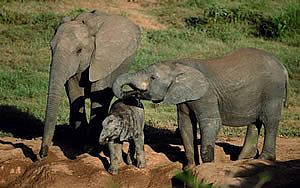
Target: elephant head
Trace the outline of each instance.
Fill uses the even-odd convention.
[[[121,124],[122,120],[120,117],[112,115],[108,115],[106,119],[105,118],[102,124],[103,128],[100,135],[99,142],[100,144],[104,144],[108,142],[109,141],[119,138],[121,134],[122,130],[122,126]]]
[[[206,76],[201,72],[191,66],[186,65],[178,61],[165,61],[165,62],[154,64],[142,70],[135,73],[126,73],[119,76],[116,80],[113,85],[113,91],[115,95],[119,98],[125,98],[129,96],[133,95],[141,99],[150,100],[154,102],[163,102],[167,104],[177,104],[182,103],[187,101],[196,100],[200,98],[205,94],[209,86]],[[134,90],[125,92],[121,90],[124,85],[128,85]]]
[[[100,82],[101,87],[104,89],[112,86],[115,74],[118,74],[117,69],[122,66],[129,67],[131,62],[127,59],[132,59],[139,43],[140,31],[138,27],[126,18],[115,15],[110,15],[95,11],[90,13],[82,13],[73,20],[66,18],[58,27],[50,43],[52,52],[52,57],[50,69],[48,95],[45,119],[45,124],[43,140],[41,151],[41,156],[46,155],[48,148],[53,137],[56,121],[58,115],[60,102],[64,88],[65,83],[71,78],[76,75],[80,75],[84,71],[88,72],[88,78],[90,82]]]

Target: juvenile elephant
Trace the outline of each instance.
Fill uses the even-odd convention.
[[[41,157],[47,156],[48,150],[53,137],[64,85],[68,96],[70,105],[70,123],[76,129],[84,127],[88,124],[86,119],[85,108],[85,99],[90,97],[91,103],[91,113],[89,131],[89,138],[93,138],[97,143],[100,132],[97,128],[107,114],[110,102],[113,97],[113,93],[111,89],[113,82],[118,75],[128,71],[130,65],[133,59],[140,40],[140,28],[126,18],[121,16],[105,14],[97,11],[79,14],[75,19],[65,18],[56,31],[51,41],[52,59],[50,69],[48,95],[45,119],[44,135],[40,152]]]
[[[127,95],[134,95],[142,99],[152,100],[154,102],[161,102],[177,105],[178,123],[188,163],[187,168],[195,165],[193,145],[195,144],[196,136],[194,131],[198,121],[200,128],[202,142],[201,149],[201,157],[203,162],[210,162],[214,160],[214,150],[216,137],[221,125],[235,126],[248,125],[248,127],[243,149],[239,156],[239,159],[255,157],[257,149],[257,142],[260,128],[263,125],[265,129],[265,136],[263,148],[259,158],[271,160],[275,160],[275,150],[276,136],[280,118],[283,99],[285,100],[285,106],[287,106],[287,94],[288,74],[285,68],[270,54],[261,50],[250,48],[243,48],[235,51],[223,57],[209,60],[187,59],[183,59],[167,61],[155,64],[135,73],[126,73],[119,76],[113,84],[113,91],[117,97],[121,98]],[[130,85],[134,90],[127,94],[121,90],[124,85]]]
[[[111,164],[108,170],[111,174],[118,174],[118,166],[122,159],[122,145],[123,141],[129,141],[129,148],[127,156],[127,163],[132,165],[132,160],[136,156],[137,163],[137,167],[144,168],[146,165],[144,150],[144,111],[143,104],[139,101],[131,97],[126,99],[115,101],[110,110],[109,114],[104,120],[102,124],[103,128],[99,140],[100,144],[105,144],[107,141],[108,143],[110,154],[110,160]]]

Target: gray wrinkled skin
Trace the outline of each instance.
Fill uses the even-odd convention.
[[[126,73],[119,76],[113,84],[113,91],[116,96],[120,98],[130,95],[143,99],[177,105],[178,124],[186,154],[188,161],[187,168],[193,166],[199,162],[199,159],[195,157],[198,152],[195,146],[197,145],[196,128],[199,123],[202,143],[201,146],[201,157],[203,162],[212,162],[214,159],[214,148],[217,135],[222,125],[237,127],[245,125],[248,126],[243,148],[238,159],[252,158],[256,155],[257,149],[257,144],[260,128],[264,126],[265,133],[263,149],[259,157],[261,159],[272,160],[276,159],[275,147],[276,143],[276,137],[281,113],[282,101],[287,108],[288,100],[287,94],[288,82],[288,74],[286,69],[270,54],[262,50],[251,48],[242,48],[220,58],[206,60],[192,59],[187,59],[171,60],[151,65],[143,70],[133,73]],[[126,92],[121,91],[124,85],[128,85],[132,87],[134,91]]]
[[[65,89],[68,96],[70,107],[70,124],[81,137],[78,144],[82,144],[89,143],[96,144],[101,130],[101,126],[99,126],[107,115],[110,103],[114,95],[111,88],[113,82],[117,76],[128,71],[131,63],[132,63],[140,40],[140,30],[138,26],[125,17],[96,11],[82,13],[73,19],[69,18],[64,18],[56,30],[50,44],[52,53],[49,77],[49,82],[47,104],[45,116],[45,122],[43,138],[40,153],[41,157],[46,157],[53,138],[60,105],[64,89]],[[91,115],[89,123],[86,118],[85,100],[90,98],[91,104]]]
[[[110,153],[110,160],[111,164],[108,170],[111,174],[118,174],[118,166],[122,161],[122,143],[125,141],[129,141],[129,148],[127,156],[127,163],[132,165],[132,161],[136,156],[137,164],[137,168],[144,168],[146,165],[144,150],[144,109],[142,103],[134,98],[131,97],[123,100],[119,100],[113,103],[110,110],[109,114],[104,120],[102,124],[103,128],[99,140],[100,144],[104,144],[108,142],[108,145]]]

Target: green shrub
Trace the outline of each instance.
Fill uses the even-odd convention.
[[[200,188],[211,188],[213,187],[212,184],[207,184],[198,180],[196,176],[194,176],[193,172],[190,170],[186,170],[188,171],[181,172],[177,174],[176,174],[174,178],[181,181],[184,184],[183,187]]]
[[[267,39],[281,39],[285,37],[283,36],[299,35],[300,31],[300,10],[299,5],[291,5],[287,8],[279,15],[266,15],[266,13],[260,10],[254,9],[250,9],[242,5],[237,6],[233,7],[228,7],[221,5],[214,4],[216,5],[205,7],[202,14],[198,16],[189,16],[184,19],[185,27],[200,30],[206,30],[211,37],[215,37],[224,41],[230,32],[235,32],[236,30],[230,28],[238,28],[242,25],[248,25],[244,31],[257,37],[263,37]]]
[[[32,13],[22,13],[16,10],[17,11],[14,11],[7,9],[4,8],[0,10],[0,23],[3,24],[23,25],[28,24],[41,24],[53,26],[54,25],[58,22],[59,18],[60,17],[52,12]]]

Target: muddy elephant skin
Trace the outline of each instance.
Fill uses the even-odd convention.
[[[127,164],[132,164],[132,162],[136,157],[137,167],[140,168],[144,168],[146,165],[144,150],[144,111],[143,104],[138,100],[132,97],[122,100],[118,100],[113,104],[111,108],[108,116],[104,119],[103,124],[103,128],[99,140],[100,144],[104,144],[108,142],[108,145],[110,153],[110,166],[108,170],[111,174],[118,174],[118,166],[121,161],[122,163],[122,144],[125,140],[129,142],[129,148],[127,156]]]

